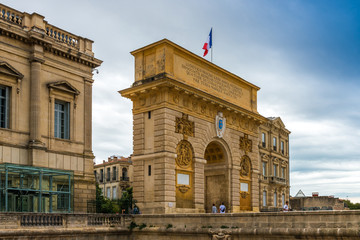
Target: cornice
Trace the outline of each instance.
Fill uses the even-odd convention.
[[[133,100],[137,97],[146,93],[150,93],[152,91],[158,91],[157,88],[166,87],[170,89],[174,89],[178,91],[206,102],[211,103],[211,104],[227,110],[241,115],[245,115],[249,116],[260,123],[260,124],[268,120],[258,113],[255,113],[234,104],[228,102],[222,99],[190,86],[180,82],[172,78],[168,74],[164,73],[159,76],[157,76],[147,79],[134,83],[132,87],[119,91],[118,91],[122,96]]]
[[[33,27],[32,29],[28,30],[23,29],[19,26],[6,23],[0,21],[0,35],[6,37],[22,42],[28,45],[32,45],[36,44],[44,47],[44,50],[54,55],[59,56],[66,59],[70,61],[76,62],[90,67],[95,68],[101,65],[102,61],[90,55],[80,52],[76,47],[69,45],[63,44],[48,36],[46,34],[44,30]]]

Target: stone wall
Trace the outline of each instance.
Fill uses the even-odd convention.
[[[104,239],[108,240],[117,239],[195,239],[200,240],[205,239],[209,240],[220,239],[334,239],[356,239],[360,237],[360,211],[314,211],[308,212],[266,213],[207,214],[186,214],[130,215],[94,214],[45,214],[23,213],[0,213],[0,239],[98,239]]]

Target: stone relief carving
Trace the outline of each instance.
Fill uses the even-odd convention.
[[[177,154],[176,161],[177,165],[182,168],[189,168],[192,163],[193,153],[192,148],[190,142],[186,141],[187,140],[182,140],[178,145],[176,150]]]
[[[206,105],[204,104],[202,105],[201,106],[201,113],[204,114],[206,113]]]
[[[219,230],[221,231],[215,230],[216,231],[212,230],[209,230],[209,234],[210,233],[212,237],[211,239],[214,240],[231,240],[231,236],[229,232],[227,231]]]
[[[151,97],[151,104],[155,104],[157,100],[157,94],[152,94]]]
[[[246,155],[244,155],[241,160],[240,167],[240,174],[242,177],[246,177],[250,176],[250,172],[251,168],[250,158]]]
[[[246,152],[244,153],[251,152],[252,152],[252,140],[248,139],[248,135],[246,134],[244,134],[244,137],[240,137],[240,149],[244,151]]]
[[[175,94],[174,93],[173,98],[174,103],[179,103],[179,94]]]
[[[181,185],[179,186],[178,187],[178,188],[181,193],[186,193],[189,189],[190,191],[190,187],[186,185]]]
[[[193,137],[194,135],[194,122],[189,121],[188,119],[188,115],[183,113],[182,118],[176,117],[175,127],[175,131],[176,133],[180,133],[184,135],[185,138],[185,136],[189,136]]]
[[[247,198],[247,194],[248,195],[250,194],[247,192],[241,192],[240,194],[241,198],[246,199]]]

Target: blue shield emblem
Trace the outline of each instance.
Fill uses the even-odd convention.
[[[223,127],[223,120],[221,118],[219,121],[219,129],[222,129]]]

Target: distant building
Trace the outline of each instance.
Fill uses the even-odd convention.
[[[319,192],[313,192],[312,196],[305,196],[305,194],[300,190],[296,196],[290,198],[290,206],[292,210],[301,211],[325,210],[344,210],[345,206],[344,201],[340,199],[333,196],[319,196]]]
[[[115,200],[121,198],[122,194],[128,187],[132,186],[133,176],[133,168],[131,158],[125,158],[121,156],[110,156],[106,162],[104,159],[103,163],[94,165],[94,173],[96,181],[101,189],[104,197]]]
[[[0,4],[0,185],[0,210],[7,212],[11,211],[32,212],[87,212],[87,201],[95,198],[95,190],[93,172],[92,131],[92,98],[93,70],[103,62],[95,58],[92,49],[93,41],[68,32],[48,23],[40,14],[21,12]]]
[[[286,129],[284,124],[279,117],[269,117],[267,122],[260,125],[259,137],[260,141],[259,147],[261,175],[260,176],[260,186],[261,204],[260,211],[276,211],[282,208],[287,200],[289,202],[289,191],[290,187],[289,170],[289,137],[290,131]]]

